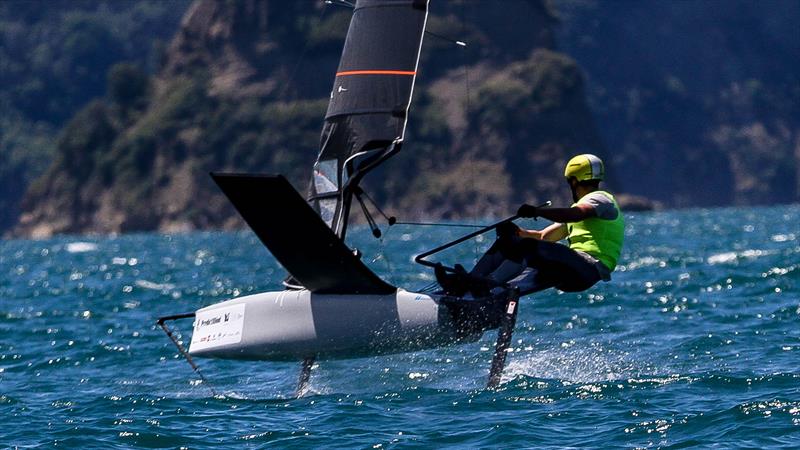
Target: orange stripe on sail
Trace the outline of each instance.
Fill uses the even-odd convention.
[[[353,70],[351,71],[347,71],[337,72],[336,76],[364,75],[397,75],[412,76],[417,73],[414,71],[388,70]]]

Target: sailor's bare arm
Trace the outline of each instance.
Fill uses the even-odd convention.
[[[554,223],[541,230],[530,230],[520,229],[518,236],[525,238],[532,238],[555,242],[565,238],[567,235],[567,228],[565,224],[558,223]]]

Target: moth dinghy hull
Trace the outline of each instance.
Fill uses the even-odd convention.
[[[307,290],[291,290],[262,293],[230,300],[202,308],[196,312],[189,355],[200,357],[246,360],[293,361],[314,357],[326,359],[349,358],[421,350],[459,343],[474,342],[480,338],[484,330],[493,325],[490,321],[473,319],[481,317],[433,296],[398,289],[393,295],[337,295],[315,294]],[[483,301],[478,308],[485,309],[492,303]]]

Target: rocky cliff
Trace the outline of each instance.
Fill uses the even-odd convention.
[[[240,225],[237,216],[207,176],[210,170],[285,173],[300,191],[305,191],[338,58],[351,13],[348,9],[319,3],[247,0],[229,2],[198,0],[189,8],[157,74],[151,78],[133,66],[115,66],[109,73],[107,94],[84,108],[69,122],[59,139],[53,165],[27,192],[15,234],[33,236],[89,232],[107,233],[147,230],[169,231]],[[468,217],[506,214],[522,201],[536,199],[568,200],[559,174],[566,159],[579,149],[607,156],[587,105],[582,72],[571,58],[555,50],[556,15],[547,1],[505,1],[498,8],[471,1],[433,3],[426,41],[404,150],[365,180],[368,190],[385,208],[402,217]],[[457,46],[442,36],[468,41],[467,48]]]

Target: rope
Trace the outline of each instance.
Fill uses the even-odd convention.
[[[451,227],[474,228],[483,228],[487,225],[475,224],[462,224],[440,223],[418,222],[404,222],[398,221],[394,223],[399,225],[422,226],[428,226]]]
[[[304,61],[310,47],[310,42],[307,38],[303,44],[303,48],[297,61],[292,69],[288,78],[283,86],[283,88],[277,98],[287,101],[286,95],[290,88],[294,88],[295,82],[295,77],[300,67]],[[327,8],[323,8],[322,7],[317,19],[321,23],[327,11]],[[298,102],[292,102],[293,106]],[[297,109],[297,106],[293,107]]]
[[[463,62],[464,68],[464,79],[465,89],[464,116],[467,122],[467,130],[469,127],[469,116],[471,108],[470,97],[470,83],[469,62],[465,53]],[[460,10],[462,29],[462,37],[466,32],[466,1],[460,4]],[[474,243],[473,250],[474,259],[477,263],[479,256],[480,248],[477,239]],[[475,171],[475,167],[472,163],[470,166],[470,177],[474,180],[476,176]]]
[[[398,284],[397,280],[394,276],[394,271],[390,259],[386,256],[385,247],[386,247],[384,238],[390,233],[388,228],[387,231],[380,236],[379,241],[379,250],[375,258],[373,258],[372,262],[375,263],[378,259],[382,259],[385,263],[386,269],[388,273],[393,284]]]

